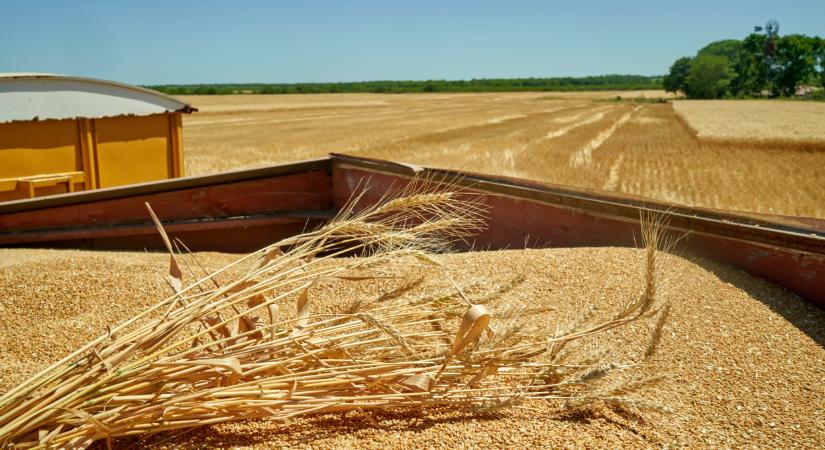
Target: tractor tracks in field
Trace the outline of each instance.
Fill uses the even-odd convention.
[[[503,168],[508,176],[522,176],[517,167],[524,154],[534,147],[546,141],[559,138],[578,128],[602,121],[605,116],[613,107],[608,105],[595,108],[589,108],[571,115],[567,115],[550,119],[550,122],[557,124],[566,124],[559,128],[548,132],[542,132],[540,136],[517,146],[513,146],[503,149],[504,163]],[[585,117],[582,121],[578,119]]]
[[[565,135],[571,131],[583,126],[598,122],[603,119],[606,114],[613,107],[609,106],[597,108],[593,114],[581,121],[576,121],[586,113],[584,112],[572,116],[560,118],[561,121],[557,120],[556,122],[564,123],[573,122],[568,125],[562,127],[557,130],[550,131],[545,135],[544,139],[554,139]]]
[[[358,150],[364,154],[374,154],[392,150],[396,155],[400,152],[414,151],[416,156],[426,155],[431,150],[445,157],[454,156],[460,159],[467,155],[453,153],[466,145],[475,150],[478,146],[491,147],[496,142],[526,141],[525,146],[540,138],[537,129],[550,118],[558,114],[581,109],[583,105],[575,104],[522,113],[510,113],[502,111],[476,121],[436,129],[428,133],[416,134],[385,142]]]
[[[620,180],[619,173],[624,160],[624,156],[622,153],[611,166],[609,170],[608,178],[601,189],[610,191],[615,190],[618,185]]]
[[[547,121],[543,124],[544,128],[539,137],[519,146],[510,147],[505,149],[502,163],[507,175],[518,177],[536,177],[538,172],[543,172],[550,164],[559,169],[558,162],[565,164],[570,157],[570,149],[578,147],[583,142],[592,142],[592,136],[602,130],[608,130],[614,127],[616,122],[622,120],[623,116],[616,117],[625,107],[611,104],[597,106],[592,104],[584,110],[553,118],[549,121],[555,125],[551,130],[547,131]]]
[[[626,105],[586,103],[557,106],[549,109],[528,111],[498,110],[489,115],[480,122],[461,124],[427,133],[406,136],[356,150],[355,153],[376,157],[390,157],[420,164],[462,168],[468,170],[520,177],[535,177],[537,172],[544,172],[550,166],[558,168],[567,167],[570,159],[576,164],[589,164],[592,158],[592,152],[610,138],[614,132],[627,122],[638,108],[630,108]]]
[[[608,128],[599,133],[594,139],[588,142],[582,147],[571,155],[569,162],[570,166],[576,168],[592,164],[592,153],[596,150],[603,144],[620,128],[629,121],[632,115],[643,107],[639,105],[624,114]]]

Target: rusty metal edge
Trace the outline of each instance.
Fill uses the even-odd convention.
[[[167,232],[173,232],[220,230],[270,224],[281,224],[304,223],[314,220],[330,220],[334,215],[334,211],[298,211],[204,219],[193,219],[162,221]],[[17,245],[25,243],[57,242],[69,240],[131,236],[152,235],[157,234],[157,229],[152,222],[137,224],[127,224],[99,227],[76,227],[60,229],[42,229],[28,230],[18,233],[0,234],[0,245]]]
[[[396,174],[409,177],[416,176],[452,180],[465,187],[497,195],[503,195],[570,208],[604,216],[620,218],[624,220],[639,221],[640,211],[658,211],[670,217],[670,225],[675,230],[713,235],[825,256],[825,231],[741,214],[709,209],[686,207],[639,197],[612,194],[601,191],[577,189],[533,181],[444,169],[427,168],[414,165],[333,153],[331,154],[333,165],[344,164],[363,169]]]

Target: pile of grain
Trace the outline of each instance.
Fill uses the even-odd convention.
[[[532,402],[494,416],[442,411],[393,412],[370,414],[326,415],[289,423],[249,422],[219,425],[182,433],[171,433],[150,437],[147,442],[119,441],[121,445],[165,447],[357,447],[361,448],[491,446],[659,447],[665,445],[703,447],[816,447],[825,435],[825,313],[777,287],[726,267],[706,262],[671,258],[667,297],[674,307],[660,347],[651,364],[635,372],[640,375],[662,372],[670,375],[666,382],[647,391],[646,397],[673,410],[667,414],[647,414],[642,420],[598,405],[562,412],[556,403]],[[165,255],[43,250],[1,250],[0,265],[0,392],[5,390],[105,330],[106,323],[116,323],[151,304],[168,292],[159,274],[168,261]],[[441,256],[463,285],[481,283],[470,295],[482,295],[484,290],[503,285],[514,287],[503,294],[505,299],[554,308],[543,318],[550,326],[590,304],[601,314],[608,314],[640,289],[642,252],[615,248],[583,248],[473,253]],[[359,287],[336,285],[318,291],[316,301],[326,308],[366,295],[380,296],[395,287],[384,280]],[[645,346],[637,340],[640,330],[631,328],[610,335],[633,352]],[[427,268],[399,264],[386,271],[415,278],[432,275]],[[202,253],[198,258],[210,269],[224,265],[234,256]]]

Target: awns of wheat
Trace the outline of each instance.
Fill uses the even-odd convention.
[[[597,323],[577,322],[547,331],[524,315],[525,308],[510,303],[497,308],[473,303],[445,271],[456,293],[430,292],[412,299],[398,294],[351,303],[332,313],[313,312],[312,287],[318,283],[352,283],[375,277],[370,272],[388,262],[408,259],[415,264],[439,264],[430,252],[446,250],[453,241],[468,237],[484,227],[484,200],[455,188],[427,188],[420,185],[390,194],[372,206],[357,211],[352,205],[323,227],[274,244],[182,288],[180,259],[156,218],[152,215],[172,255],[169,279],[175,293],[139,315],[109,330],[102,336],[3,395],[0,401],[0,443],[21,448],[83,448],[100,439],[111,445],[113,438],[247,419],[285,420],[296,416],[358,410],[440,407],[487,411],[515,406],[528,399],[561,399],[576,403],[598,398],[621,403],[623,391],[588,389],[591,381],[602,377],[614,366],[587,356],[571,362],[569,343],[655,314],[656,230],[660,227],[648,227],[648,282],[641,294],[613,317]]]

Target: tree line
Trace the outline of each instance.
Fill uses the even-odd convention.
[[[340,82],[328,83],[239,83],[217,84],[171,84],[146,86],[171,95],[268,94],[337,93],[375,93],[482,92],[549,91],[633,90],[661,89],[662,76],[626,75],[611,75],[576,77],[493,79],[448,80]]]
[[[794,96],[801,86],[812,87],[815,96],[822,97],[825,84],[825,39],[818,36],[808,36],[800,34],[779,35],[779,26],[774,20],[762,27],[756,27],[754,31],[742,40],[732,39],[718,41],[708,44],[691,57],[683,57],[676,60],[663,80],[664,89],[671,92],[681,92],[690,98],[734,98]]]

